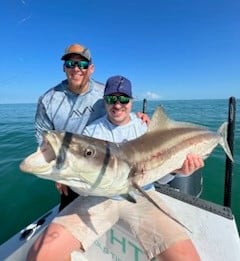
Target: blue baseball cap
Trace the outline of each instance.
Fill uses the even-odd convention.
[[[113,94],[118,93],[124,94],[125,95],[131,98],[133,98],[132,95],[132,86],[130,81],[124,77],[119,75],[117,76],[109,77],[106,83],[104,92],[104,96]]]

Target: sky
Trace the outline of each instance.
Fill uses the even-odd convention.
[[[73,43],[83,44],[91,50],[95,71],[92,76],[95,80],[105,83],[108,77],[115,75],[122,75],[131,80],[135,99],[181,100],[196,99],[226,99],[232,96],[240,98],[240,0],[105,0],[2,0],[0,4],[0,53],[2,61],[0,65],[0,103],[36,103],[41,94],[65,79],[61,58],[66,47]]]

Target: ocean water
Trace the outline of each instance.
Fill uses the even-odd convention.
[[[34,117],[36,108],[36,104],[0,104],[0,180],[1,184],[0,191],[0,204],[1,208],[0,221],[0,244],[43,214],[59,202],[59,195],[54,186],[54,182],[41,179],[29,174],[22,173],[19,169],[19,164],[26,156],[35,151],[37,146],[34,135]],[[168,115],[172,118],[176,120],[186,121],[200,124],[209,127],[209,129],[216,131],[225,120],[226,122],[228,115],[228,100],[213,100],[147,101],[146,111],[150,117],[157,105],[163,105]],[[200,197],[222,205],[224,201],[225,155],[221,147],[217,147],[211,155],[205,162],[205,166],[203,172],[203,191]],[[237,101],[237,110],[235,131],[233,177],[232,180],[231,208],[237,222],[239,232],[240,230],[240,195],[238,187],[240,186],[240,106]],[[142,101],[135,101],[133,107],[134,111],[142,111],[143,105]]]

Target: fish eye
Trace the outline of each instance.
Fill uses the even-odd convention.
[[[95,151],[94,147],[90,146],[89,146],[85,149],[84,154],[84,156],[87,157],[93,157],[95,155]]]

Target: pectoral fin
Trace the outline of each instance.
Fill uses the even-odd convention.
[[[166,215],[177,223],[179,224],[190,232],[192,233],[193,232],[189,229],[183,224],[175,218],[173,217],[158,205],[146,192],[147,191],[145,191],[137,184],[133,182],[132,184],[134,188],[135,188],[146,198],[155,206]]]

